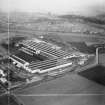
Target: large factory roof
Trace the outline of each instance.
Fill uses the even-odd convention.
[[[56,67],[61,65],[70,63],[70,60],[68,63],[66,59],[60,59],[62,58],[58,59],[54,58],[56,59],[51,59],[39,62],[33,62],[29,65],[29,69],[30,67],[32,71],[33,70],[38,69],[43,70],[51,68]]]
[[[20,50],[17,54],[14,55],[22,59],[27,62],[31,63],[32,61],[36,62],[37,61],[43,61],[43,58],[41,58],[36,55],[31,55]]]
[[[70,53],[61,49],[60,47],[43,41],[39,40],[35,38],[36,39],[26,40],[25,40],[19,43],[19,45],[21,45],[19,49],[18,53],[15,54],[16,57],[23,59],[23,61],[25,61],[29,63],[29,65],[25,68],[28,70],[33,73],[37,72],[37,71],[41,73],[42,73],[58,69],[64,68],[72,65],[73,63],[73,61],[67,58],[78,57],[82,56],[81,57],[83,56],[84,58],[85,55],[81,53],[76,52],[72,53]],[[16,60],[18,60],[17,58]]]
[[[64,51],[60,49],[56,49],[55,47],[43,42],[36,42],[32,40],[27,40],[25,41],[24,41],[21,43],[22,45],[27,47],[36,51],[37,50],[38,50],[51,55],[57,57],[63,57],[71,55],[69,53]]]

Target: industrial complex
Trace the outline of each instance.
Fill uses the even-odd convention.
[[[0,11],[0,105],[78,105],[105,105],[105,99],[104,95],[105,91],[105,24],[104,20],[103,20],[105,16],[102,15],[102,19],[99,19],[99,17],[88,17],[72,14],[64,14],[64,15],[38,13],[19,12],[17,11],[11,12],[8,18],[8,14]]]
[[[77,51],[69,51],[63,50],[63,48],[62,47],[52,43],[48,42],[45,41],[38,38],[31,38],[33,39],[28,39],[20,41],[13,46],[17,49],[15,53],[10,53],[9,56],[6,57],[1,59],[1,67],[0,72],[1,76],[0,80],[1,80],[3,84],[5,83],[10,86],[13,87],[17,87],[19,82],[20,85],[22,83],[20,82],[25,83],[35,81],[37,81],[36,74],[39,79],[40,75],[42,80],[46,75],[53,75],[55,72],[59,74],[59,71],[61,74],[62,70],[64,72],[66,72],[66,70],[70,71],[75,70],[74,68],[86,65],[88,64],[88,60],[92,57],[95,56],[90,54],[85,54],[81,52]],[[17,81],[14,82],[13,79],[16,80],[14,77],[16,77],[18,74],[19,79],[21,80],[22,77],[22,81],[17,82]],[[15,74],[16,76],[12,76],[12,81],[11,83],[9,76],[8,77],[8,72],[9,70],[10,74],[10,76]],[[3,70],[3,66],[4,64],[4,69],[8,70],[6,72],[7,73],[3,72],[6,70]],[[13,72],[11,74],[10,70],[11,71]]]
[[[61,69],[72,65],[73,63],[71,59],[69,58],[75,58],[77,57],[82,58],[80,62],[78,62],[78,65],[81,61],[84,65],[84,62],[88,59],[86,59],[88,56],[82,53],[78,53],[74,54],[69,52],[63,51],[62,48],[61,48],[56,45],[51,44],[40,40],[35,38],[31,40],[27,40],[20,42],[22,43],[18,43],[17,46],[20,47],[18,53],[14,55],[12,55],[9,57],[13,62],[16,66],[21,67],[28,71],[28,72],[35,73],[43,73],[52,71],[57,69]]]

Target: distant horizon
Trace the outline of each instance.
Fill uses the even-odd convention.
[[[14,12],[18,12],[35,13],[42,13],[46,14],[49,13],[59,15],[69,14],[85,16],[94,16],[96,15],[105,13],[105,0],[0,0],[0,9],[5,12],[7,13],[10,12],[8,13]]]
[[[93,15],[87,15],[76,13],[69,13],[71,12],[67,13],[63,13],[59,14],[48,12],[30,12],[22,11],[18,11],[14,10],[16,11],[11,11],[10,14],[13,13],[19,13],[32,14],[39,14],[52,15],[60,16],[65,15],[70,15],[81,16],[92,17],[100,15],[105,15],[105,12],[100,13]],[[4,13],[8,14],[8,12],[6,11],[4,11],[0,9],[0,13]]]

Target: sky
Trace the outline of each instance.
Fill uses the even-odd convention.
[[[88,15],[93,15],[98,13],[105,12],[105,0],[0,0],[0,9],[2,9],[4,11],[8,12],[8,11],[10,12],[15,11],[30,12],[38,12],[45,13],[50,12],[56,14],[60,14],[73,13]]]

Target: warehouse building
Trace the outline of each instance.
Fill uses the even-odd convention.
[[[43,73],[52,71],[63,68],[70,66],[72,66],[73,62],[70,60],[67,59],[78,56],[82,56],[84,57],[85,55],[81,53],[74,53],[74,55],[68,52],[62,50],[60,46],[54,45],[50,43],[48,43],[44,41],[42,41],[38,39],[35,38],[30,40],[25,40],[21,42],[18,43],[19,49],[15,55],[11,55],[10,58],[13,62],[13,63],[19,67],[21,67],[28,71],[32,73]]]

